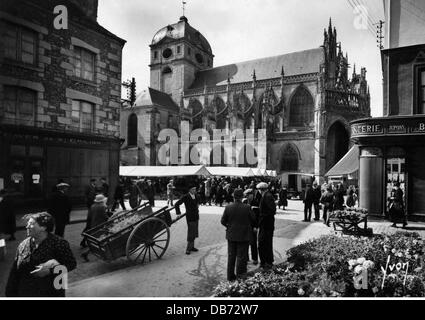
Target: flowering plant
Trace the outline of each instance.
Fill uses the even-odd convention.
[[[351,297],[355,296],[386,297],[402,296],[425,297],[425,256],[423,250],[424,243],[417,233],[398,232],[391,235],[376,235],[372,238],[348,236],[324,236],[301,244],[287,251],[287,261],[274,267],[271,271],[257,273],[253,276],[241,281],[221,283],[215,292],[216,296],[235,296],[314,297]],[[366,269],[368,273],[368,290],[356,290],[352,275],[357,275]],[[397,270],[397,265],[402,266],[409,263],[408,268]],[[390,255],[390,263],[387,262]]]

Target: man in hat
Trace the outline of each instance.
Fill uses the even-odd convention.
[[[310,184],[307,184],[306,189],[306,190],[303,201],[304,203],[304,222],[310,222],[311,220],[312,211],[312,207],[314,200],[314,193],[312,189]]]
[[[153,185],[151,180],[149,180],[148,179],[147,184],[145,191],[145,194],[149,202],[150,206],[154,207],[155,204],[154,203],[155,192],[154,185]]]
[[[107,204],[107,199],[103,194],[99,194],[95,196],[94,202],[89,211],[88,218],[88,225],[85,229],[91,229],[107,221],[109,217],[106,202]],[[88,258],[89,250],[85,250],[81,255],[81,256],[84,260],[88,262],[89,260]]]
[[[319,221],[320,219],[320,200],[322,193],[321,194],[321,189],[317,182],[315,180],[313,183],[313,190],[314,198],[313,202],[315,218],[314,219],[315,221]]]
[[[187,235],[187,243],[186,254],[190,254],[192,252],[197,252],[198,250],[194,245],[195,240],[198,236],[199,214],[199,208],[200,200],[197,194],[197,189],[195,184],[191,184],[189,187],[189,192],[186,194],[179,200],[175,204],[176,215],[181,215],[180,205],[184,203],[186,210],[186,219],[188,228]]]
[[[263,268],[271,268],[273,264],[274,260],[273,251],[273,236],[275,219],[274,216],[276,212],[276,205],[274,197],[268,190],[268,186],[266,182],[262,182],[257,185],[257,189],[261,191],[261,199],[259,205],[259,225],[258,244],[258,248],[260,259],[260,266]]]
[[[71,203],[66,193],[69,185],[63,182],[56,185],[56,189],[48,200],[48,213],[52,215],[55,220],[55,234],[61,237],[64,237],[64,232],[66,224],[68,224],[70,219],[70,214],[72,207]]]
[[[254,214],[249,205],[241,203],[244,195],[243,190],[238,188],[234,191],[233,196],[235,202],[226,206],[221,220],[221,224],[226,227],[226,237],[228,244],[227,281],[233,281],[237,277],[247,272],[247,264],[249,244],[252,237],[252,232],[255,221]],[[235,263],[236,265],[236,276],[235,273]]]

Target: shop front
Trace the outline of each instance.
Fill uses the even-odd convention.
[[[119,173],[119,155],[120,143],[119,139],[78,133],[62,132],[2,125],[0,129],[0,178],[2,187],[7,189],[16,200],[18,207],[31,208],[40,208],[44,207],[46,199],[50,194],[57,183],[62,180],[70,185],[69,194],[74,204],[80,204],[85,203],[84,189],[91,178],[99,179],[104,176],[110,186],[110,194],[115,187]]]
[[[359,147],[359,192],[360,206],[366,208],[373,215],[385,216],[388,211],[388,199],[395,183],[399,183],[400,187],[404,194],[405,209],[409,220],[425,220],[425,116],[394,116],[359,120],[351,122],[352,138]]]

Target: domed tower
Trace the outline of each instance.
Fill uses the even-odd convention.
[[[151,50],[150,79],[150,87],[157,90],[170,94],[175,102],[179,104],[182,91],[190,87],[195,78],[195,72],[202,70],[212,68],[214,55],[208,42],[204,36],[198,31],[188,24],[188,19],[183,15],[178,22],[160,29],[155,35],[150,46]]]

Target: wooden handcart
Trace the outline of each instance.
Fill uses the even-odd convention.
[[[331,214],[329,218],[329,222],[333,224],[334,231],[339,231],[345,234],[357,235],[366,236],[370,236],[373,234],[373,230],[367,227],[368,214],[360,216],[340,215],[333,215]]]
[[[82,233],[86,240],[90,251],[99,258],[108,262],[124,256],[131,262],[143,263],[156,258],[159,259],[163,256],[168,247],[170,238],[170,226],[174,223],[182,218],[185,214],[181,215],[177,218],[172,220],[170,212],[175,207],[164,207],[154,212],[148,202],[145,203],[131,210],[127,211],[121,212],[111,217],[108,221]]]

